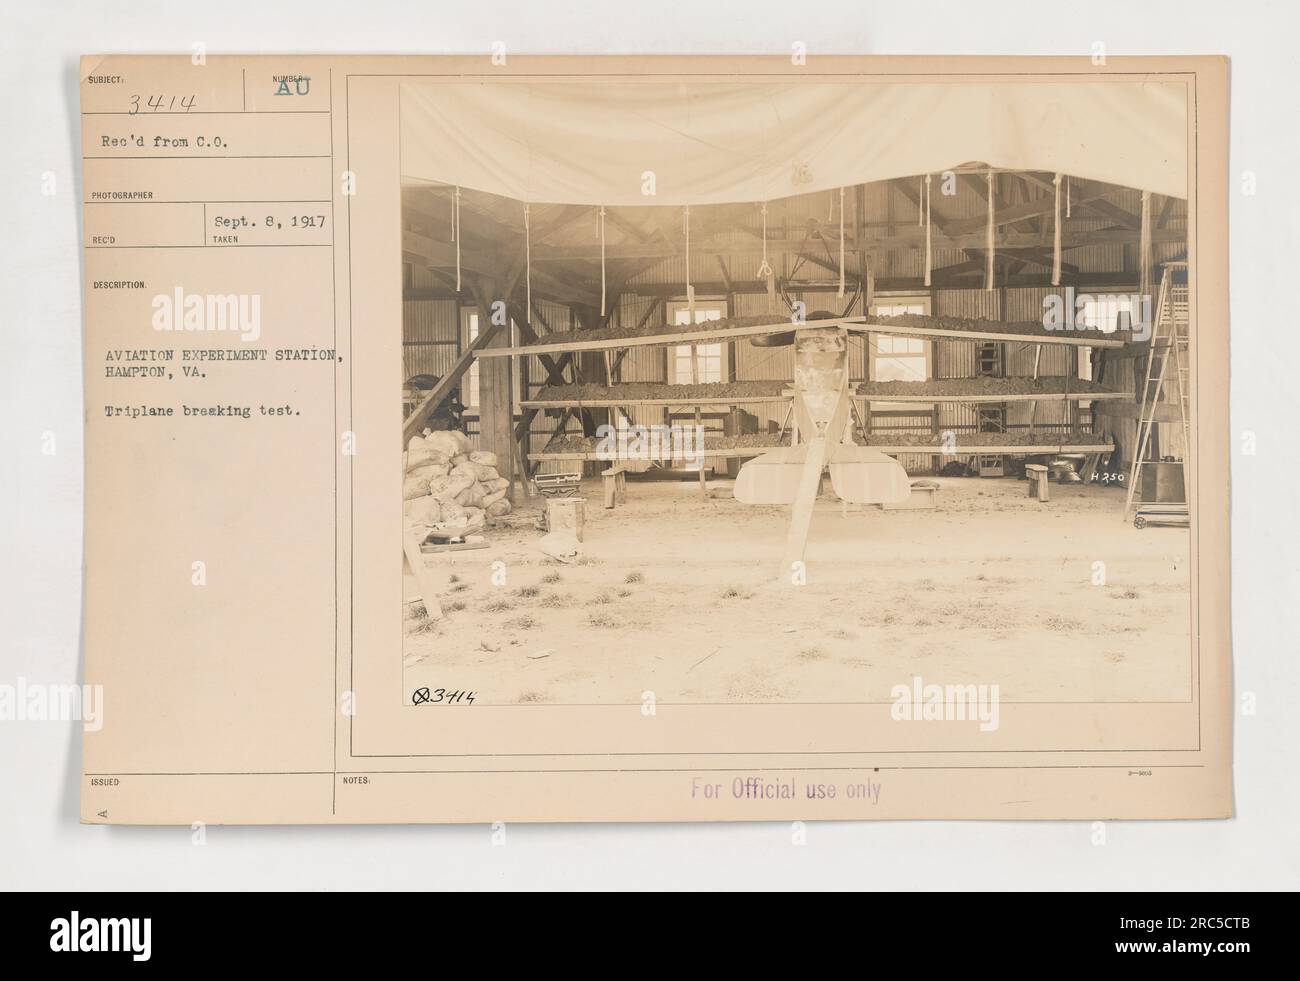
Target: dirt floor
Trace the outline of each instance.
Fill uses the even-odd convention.
[[[889,511],[853,505],[845,515],[825,480],[809,539],[807,586],[795,587],[776,583],[789,509],[746,506],[734,501],[730,480],[710,481],[710,500],[703,500],[697,482],[628,482],[626,505],[604,511],[598,480],[586,482],[586,554],[575,564],[560,563],[537,550],[539,499],[520,503],[508,526],[489,530],[490,548],[430,557],[429,568],[444,588],[442,622],[428,620],[419,602],[406,604],[404,676],[409,689],[470,690],[484,703],[636,703],[648,689],[662,702],[884,701],[893,686],[920,674],[928,683],[997,683],[1005,701],[1184,701],[1190,694],[1188,531],[1175,528],[1136,529],[1121,519],[1123,491],[1108,487],[1052,484],[1049,504],[1029,499],[1022,479],[943,479],[934,511]],[[1094,562],[1104,562],[1105,584],[1093,585]],[[506,582],[493,585],[493,563],[499,560]],[[407,596],[419,594],[408,570]]]

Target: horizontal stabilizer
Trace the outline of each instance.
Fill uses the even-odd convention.
[[[872,448],[840,443],[834,449],[829,465],[833,488],[838,496],[847,502],[860,504],[897,503],[908,499],[910,495],[910,480],[905,470],[896,460]]]
[[[734,495],[737,500],[746,504],[790,504],[794,502],[807,455],[807,445],[774,449],[750,460],[743,464],[735,482]]]
[[[833,488],[839,497],[851,503],[892,503],[904,501],[910,496],[910,481],[904,468],[893,459],[872,448],[838,443],[832,450],[829,466]],[[748,461],[742,467],[735,483],[734,498],[746,504],[792,504],[795,499],[809,448],[805,445],[774,449]]]

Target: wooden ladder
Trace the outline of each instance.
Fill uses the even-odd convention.
[[[1183,469],[1184,498],[1188,497],[1188,464],[1192,449],[1189,420],[1190,413],[1188,289],[1185,279],[1187,262],[1164,263],[1153,331],[1147,355],[1138,426],[1138,447],[1131,464],[1124,516],[1126,522],[1132,514],[1144,467],[1161,461],[1147,459],[1153,429],[1158,422],[1159,408],[1177,402],[1183,443],[1181,464]],[[1166,385],[1174,385],[1174,390],[1166,397]],[[1136,506],[1152,503],[1138,500]]]

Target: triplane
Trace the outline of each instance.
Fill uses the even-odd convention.
[[[847,331],[842,326],[807,326],[794,331],[795,362],[792,411],[794,420],[792,446],[771,450],[743,464],[733,489],[735,498],[745,504],[792,504],[792,516],[780,574],[781,582],[795,583],[796,562],[802,564],[815,501],[824,471],[829,468],[833,490],[844,502],[864,504],[900,503],[912,493],[907,473],[896,460],[873,448],[858,445],[853,441],[852,404],[850,397]]]

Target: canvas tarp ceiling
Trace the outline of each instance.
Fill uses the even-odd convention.
[[[402,83],[401,92],[402,180],[453,184],[536,203],[611,205],[696,205],[766,200],[909,175],[935,173],[975,160],[1000,169],[1058,172],[1183,198],[1187,196],[1186,91],[1182,82],[1096,80],[1083,82],[729,83],[691,82]],[[655,196],[642,194],[644,172],[655,173]]]

